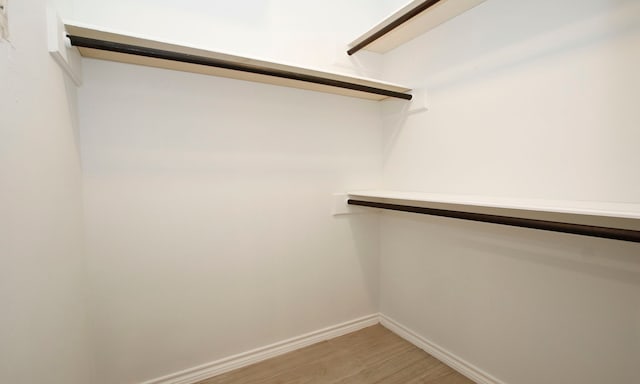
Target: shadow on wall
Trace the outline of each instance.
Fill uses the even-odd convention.
[[[636,202],[638,182],[625,167],[637,161],[637,149],[630,143],[637,142],[638,110],[632,102],[637,98],[637,40],[640,35],[640,2],[623,0],[547,1],[536,2],[491,0],[389,53],[386,58],[385,70],[389,79],[429,91],[429,112],[413,114],[405,106],[384,104],[382,110],[384,125],[384,181],[388,188],[448,193],[512,196],[567,200]]]
[[[581,48],[614,36],[623,35],[640,28],[640,3],[632,0],[595,0],[573,1],[576,5],[559,7],[556,1],[547,0],[534,2],[502,0],[483,3],[473,10],[453,20],[449,23],[399,48],[400,55],[410,51],[413,58],[405,63],[393,63],[404,69],[395,68],[393,73],[404,73],[400,76],[413,76],[417,71],[429,74],[421,83],[413,84],[414,88],[427,86],[431,90],[464,82],[544,57]],[[447,35],[447,44],[430,44],[430,39],[443,34]],[[470,25],[473,33],[459,33]],[[425,42],[429,49],[416,49],[418,45],[424,47]],[[400,78],[394,81],[402,82],[407,80]]]
[[[383,147],[382,149],[383,159],[387,159],[393,150],[396,142],[402,131],[407,121],[412,115],[416,115],[424,113],[428,111],[427,100],[427,90],[423,89],[413,89],[412,95],[421,94],[422,100],[418,100],[414,97],[413,101],[408,101],[389,98],[381,102],[381,117],[385,128],[383,131]],[[423,103],[423,105],[417,105],[413,103]]]
[[[377,138],[372,135],[363,137],[375,119],[375,104],[362,100],[259,84],[146,68],[90,60],[87,66],[87,84],[81,91],[81,115],[83,130],[84,169],[89,173],[149,172],[179,174],[215,171],[236,172],[240,169],[269,172],[297,172],[308,174],[310,170],[321,172],[329,165],[338,167],[344,161],[351,161],[359,156],[369,157],[372,152],[366,145],[378,146]],[[347,137],[359,140],[364,144],[355,149]]]
[[[77,90],[77,86],[71,78],[61,71],[60,76],[64,78],[65,87],[70,119],[74,137],[74,141],[76,152],[79,159],[81,155],[80,142],[79,114],[78,116]]]
[[[374,308],[379,308],[379,270],[380,266],[379,227],[379,215],[372,209],[370,213],[362,213],[335,217],[339,220],[348,220],[355,249],[362,271],[363,282],[367,293],[368,291]]]
[[[640,286],[640,244],[622,241],[567,234],[523,228],[422,215],[390,212],[384,214],[422,226],[426,234],[430,232],[444,243],[448,243],[453,247],[474,254],[486,254],[508,259],[513,259],[595,277]]]

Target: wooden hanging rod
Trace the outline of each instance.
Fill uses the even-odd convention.
[[[303,73],[298,73],[280,69],[241,64],[242,63],[166,50],[85,37],[68,34],[72,46],[86,48],[151,58],[219,68],[287,79],[368,93],[407,100],[411,100],[411,94],[344,81]]]
[[[348,199],[347,204],[353,205],[429,215],[475,221],[542,230],[618,240],[640,243],[640,231],[634,230],[569,223],[497,215],[431,208],[360,200],[354,199]]]
[[[426,0],[400,16],[378,31],[354,46],[347,51],[348,55],[352,55],[398,27],[441,1],[442,0]]]

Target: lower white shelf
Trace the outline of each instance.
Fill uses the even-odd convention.
[[[635,242],[640,242],[640,204],[562,201],[495,198],[473,196],[449,195],[392,191],[370,190],[348,192],[348,204],[368,207],[431,215],[536,229]]]

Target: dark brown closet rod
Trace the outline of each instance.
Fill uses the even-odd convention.
[[[640,231],[624,229],[558,222],[542,220],[495,215],[457,211],[394,204],[364,201],[353,199],[348,199],[348,204],[390,210],[423,214],[444,217],[483,222],[535,229],[573,234],[626,241],[640,243]]]
[[[380,30],[348,50],[348,55],[352,55],[383,36],[404,23],[441,1],[442,0],[428,0],[421,3],[404,14]]]
[[[324,78],[317,76],[302,74],[281,70],[262,68],[194,55],[120,43],[69,35],[68,36],[73,46],[96,49],[113,52],[147,57],[180,62],[227,69],[300,81],[359,91],[363,92],[408,100],[411,100],[412,95],[348,82]]]

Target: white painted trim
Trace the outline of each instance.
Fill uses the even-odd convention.
[[[140,384],[194,384],[200,381],[277,356],[320,342],[347,334],[379,323],[396,334],[434,357],[475,382],[479,384],[505,384],[505,383],[436,344],[424,338],[417,333],[389,317],[383,314],[372,314],[363,317],[305,334],[279,342],[235,355],[144,382]]]
[[[414,345],[423,350],[442,362],[475,382],[479,384],[506,384],[470,363],[432,342],[424,338],[414,331],[383,314],[380,314],[380,322],[383,326]]]
[[[198,382],[235,369],[243,367],[277,356],[329,339],[344,335],[375,324],[379,323],[379,315],[376,313],[302,335],[266,346],[218,360],[148,381],[141,384],[193,384]]]
[[[53,8],[49,7],[47,9],[48,37],[48,49],[52,57],[77,86],[82,86],[82,74],[81,57],[77,48],[70,46],[70,42],[66,37],[66,33],[64,25],[59,16]]]

